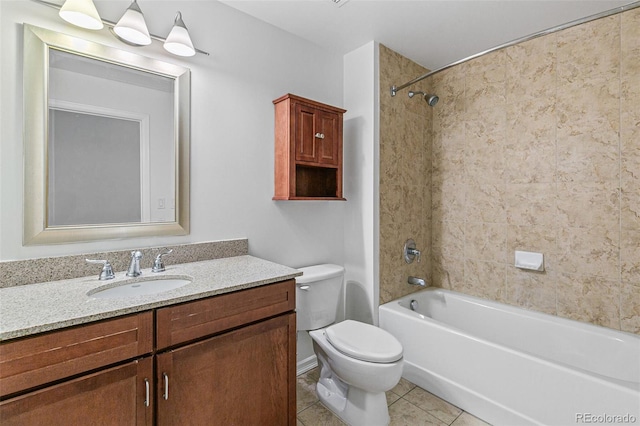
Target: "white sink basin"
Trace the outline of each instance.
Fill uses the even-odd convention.
[[[133,282],[126,282],[121,285],[88,293],[89,297],[100,298],[122,298],[145,295],[155,294],[179,288],[191,283],[189,279],[173,278],[168,278],[164,279],[157,279],[141,280]]]

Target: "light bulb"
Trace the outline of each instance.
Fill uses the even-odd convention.
[[[196,53],[188,31],[182,19],[180,11],[177,13],[175,20],[174,25],[164,44],[164,48],[171,53],[180,56],[192,56]]]
[[[137,45],[149,45],[151,42],[151,38],[142,12],[138,5],[136,0],[134,0],[125,12],[113,29],[114,33],[119,37],[125,41]]]
[[[92,0],[66,0],[59,12],[59,16],[66,21],[74,25],[87,29],[98,30],[103,28],[103,23]]]

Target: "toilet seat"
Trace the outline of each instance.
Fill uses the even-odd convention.
[[[325,331],[328,342],[338,351],[348,356],[364,361],[379,363],[389,363],[394,362],[402,358],[403,350],[402,346],[396,338],[386,331],[375,326],[352,320],[346,320],[328,327]]]

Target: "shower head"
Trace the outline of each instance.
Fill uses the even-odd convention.
[[[428,105],[432,107],[436,105],[439,101],[439,97],[436,95],[430,94],[420,91],[409,91],[408,94],[409,98],[412,98],[417,94],[421,95],[425,100],[428,104]]]

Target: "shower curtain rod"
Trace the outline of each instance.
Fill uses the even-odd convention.
[[[399,86],[391,86],[390,91],[391,97],[395,96],[397,92],[430,76],[465,62],[495,51],[536,38],[558,31],[598,19],[640,7],[640,1],[636,1],[625,5],[621,6],[564,24],[534,33],[529,35],[500,45],[462,59],[444,66],[433,71],[428,72],[406,83]]]

